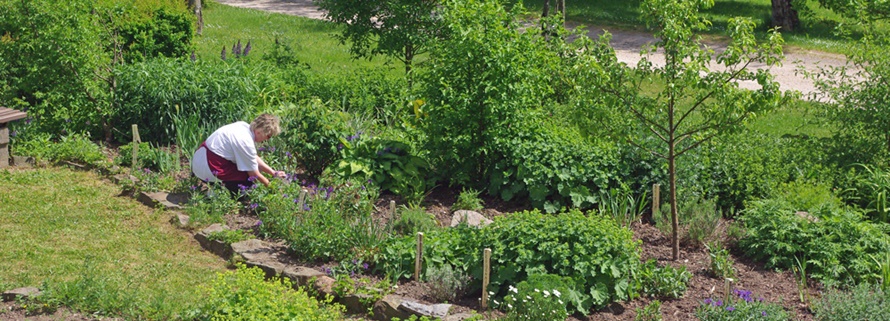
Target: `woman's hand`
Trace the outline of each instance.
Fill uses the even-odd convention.
[[[275,171],[274,173],[274,177],[279,178],[286,178],[287,176],[286,172],[282,171]]]

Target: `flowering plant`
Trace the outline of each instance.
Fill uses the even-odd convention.
[[[777,304],[764,302],[763,298],[753,299],[751,291],[737,289],[733,292],[734,296],[725,302],[721,299],[714,299],[708,298],[704,300],[702,304],[696,311],[697,318],[704,321],[715,320],[788,320],[789,316],[782,306]]]
[[[494,307],[506,311],[508,315],[502,320],[523,320],[546,321],[546,320],[563,321],[567,318],[568,314],[565,301],[561,298],[562,294],[558,289],[541,289],[529,287],[527,282],[521,282],[518,287],[509,286],[508,290],[509,294],[503,298],[503,302],[496,300],[492,301]]]

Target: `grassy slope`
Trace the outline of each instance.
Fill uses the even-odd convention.
[[[147,316],[152,313],[163,320],[165,314],[175,314],[194,304],[198,298],[194,295],[196,287],[212,279],[216,272],[225,269],[225,261],[201,249],[188,233],[176,229],[169,223],[170,213],[149,209],[129,197],[118,196],[121,189],[90,172],[74,171],[62,167],[45,169],[0,171],[0,252],[0,289],[24,286],[40,286],[44,281],[51,285],[79,279],[85,275],[100,277],[110,285],[109,293],[119,292],[133,295],[137,306],[150,305],[159,311],[134,311],[135,316]],[[91,265],[89,273],[82,268],[88,260]]]

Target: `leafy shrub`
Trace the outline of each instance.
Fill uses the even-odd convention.
[[[429,294],[436,302],[454,302],[463,296],[468,289],[469,277],[465,275],[462,271],[453,269],[450,265],[445,264],[440,267],[430,266],[427,270],[426,279],[426,283],[429,289]]]
[[[189,217],[189,225],[193,227],[200,227],[216,223],[224,223],[224,215],[238,211],[240,204],[237,200],[233,199],[228,190],[221,184],[208,184],[207,191],[202,191],[196,186],[194,186],[188,203],[184,210]]]
[[[132,158],[133,143],[124,144],[119,148],[118,155],[114,162],[125,167],[146,168],[163,173],[168,173],[180,170],[181,165],[178,153],[174,153],[166,151],[160,148],[152,147],[151,144],[143,142],[138,144],[137,153],[137,164],[133,167]]]
[[[865,213],[873,220],[879,222],[890,223],[890,172],[879,166],[857,165],[856,169],[861,169],[861,171],[852,170],[849,175],[851,183],[849,188],[843,191],[843,197],[851,203],[855,204],[864,209]]]
[[[344,112],[332,110],[317,100],[311,100],[291,117],[281,120],[284,130],[277,141],[295,154],[296,161],[303,166],[309,176],[318,177],[331,164],[335,164],[340,160],[341,140],[354,135],[361,129],[351,128],[350,123],[352,116]]]
[[[662,321],[661,301],[657,300],[654,300],[642,308],[636,308],[636,316],[633,321]]]
[[[332,305],[331,298],[321,302],[309,296],[301,289],[294,290],[289,279],[272,278],[269,282],[264,279],[265,273],[259,268],[248,268],[239,263],[237,270],[219,273],[215,281],[208,285],[202,287],[202,296],[206,298],[201,306],[189,314],[187,319],[198,320],[343,320],[342,314],[343,310],[342,306]]]
[[[741,290],[733,290],[735,296],[731,298],[729,302],[724,302],[720,299],[705,299],[701,306],[696,310],[696,316],[699,320],[706,321],[739,320],[789,320],[790,317],[781,305],[763,302],[763,298],[753,299],[751,291]]]
[[[342,158],[333,171],[343,178],[352,178],[361,180],[370,179],[379,186],[382,191],[390,191],[397,195],[403,196],[409,203],[419,203],[425,195],[428,186],[427,177],[430,168],[428,163],[414,153],[408,144],[392,140],[376,138],[365,138],[360,132],[340,140],[338,147],[341,151]]]
[[[392,292],[393,288],[386,279],[376,281],[364,276],[358,278],[354,278],[344,275],[338,275],[332,287],[333,292],[340,298],[350,295],[359,294],[359,302],[371,312],[373,304]]]
[[[733,267],[734,261],[729,255],[729,251],[718,244],[714,243],[705,246],[707,247],[710,260],[709,269],[710,274],[717,278],[734,278],[736,274],[735,268]]]
[[[101,147],[90,141],[88,136],[81,134],[72,134],[63,136],[59,141],[53,141],[50,134],[40,133],[32,136],[27,140],[16,140],[14,145],[16,154],[24,156],[32,156],[39,160],[46,160],[55,162],[66,161],[97,166],[103,166],[107,165],[107,159]]]
[[[129,62],[146,60],[151,58],[162,57],[174,58],[187,56],[191,47],[191,40],[194,35],[193,26],[194,18],[183,6],[178,8],[166,7],[161,7],[148,14],[146,18],[130,20],[121,27],[120,36],[122,41],[121,45],[124,52],[123,58]]]
[[[240,60],[231,63],[198,60],[158,58],[123,66],[116,70],[117,87],[115,93],[117,109],[113,123],[125,125],[138,124],[140,136],[144,141],[164,144],[173,143],[177,136],[176,119],[199,119],[205,126],[215,129],[219,126],[239,120],[245,120],[254,114],[252,108],[261,90],[262,77],[272,77],[273,72],[265,72],[262,65],[246,63]],[[121,138],[129,140],[129,131],[124,131]],[[193,130],[194,125],[187,128]]]
[[[482,276],[481,256],[483,248],[490,248],[493,254],[490,287],[496,295],[505,295],[507,286],[523,281],[530,275],[541,274],[553,274],[572,277],[579,276],[575,281],[579,294],[566,302],[577,311],[586,311],[592,306],[601,306],[616,299],[627,299],[636,295],[637,290],[631,283],[632,274],[639,266],[639,243],[633,240],[631,231],[619,226],[610,218],[595,215],[586,216],[577,209],[554,216],[545,215],[537,211],[521,212],[498,218],[492,224],[480,229],[465,227],[432,231],[424,236],[424,255],[432,259],[424,260],[424,271],[432,265],[450,264],[456,269],[469,272],[475,281],[471,286],[478,287]],[[415,250],[415,241],[413,235],[394,239],[388,243],[376,261],[379,269],[397,277],[407,277],[413,269]]]
[[[641,294],[655,297],[679,298],[685,293],[688,283],[693,275],[686,270],[684,265],[679,268],[675,268],[670,266],[658,267],[655,260],[649,260],[640,267],[637,278],[640,285],[640,290]]]
[[[646,193],[642,194],[638,198],[634,198],[630,190],[610,189],[607,191],[600,191],[599,195],[598,210],[604,215],[610,216],[618,222],[621,226],[628,227],[634,222],[639,221],[648,204],[646,200],[648,198]]]
[[[405,235],[413,235],[419,232],[426,232],[438,228],[438,220],[431,214],[426,212],[425,208],[418,206],[413,206],[409,207],[402,204],[398,212],[398,217],[392,223],[393,229],[400,234]]]
[[[483,203],[479,196],[480,192],[474,189],[470,188],[463,188],[459,194],[457,199],[455,203],[451,206],[451,211],[462,210],[468,210],[477,211],[483,209]]]
[[[389,126],[401,124],[405,116],[414,113],[406,107],[407,95],[407,86],[404,79],[401,75],[392,73],[390,68],[386,67],[359,70],[353,73],[336,75],[316,73],[307,74],[305,85],[305,95],[317,98],[328,105],[337,106],[342,110],[350,113],[370,116],[374,120],[382,124]]]
[[[863,320],[890,320],[890,294],[876,285],[864,283],[852,287],[846,291],[836,288],[830,288],[826,292],[814,305],[814,312],[817,320],[824,321]]]
[[[784,200],[797,211],[807,211],[823,207],[840,207],[842,203],[840,199],[832,191],[829,185],[805,179],[801,179],[781,184],[773,197]]]
[[[684,222],[683,224],[686,229],[685,234],[683,238],[686,243],[697,247],[702,245],[712,237],[713,237],[716,229],[720,222],[721,215],[716,206],[715,200],[699,200],[686,204],[682,209],[683,214],[680,216]]]
[[[518,282],[517,287],[509,286],[507,293],[502,302],[493,301],[493,307],[506,311],[507,315],[502,320],[554,320],[563,321],[568,317],[567,304],[568,300],[563,298],[574,291],[572,278],[565,278],[555,275],[530,275],[527,281]]]
[[[764,261],[767,268],[789,268],[794,266],[794,258],[801,258],[806,265],[809,276],[824,282],[872,281],[878,278],[878,266],[871,256],[886,252],[890,247],[890,238],[886,234],[883,227],[863,220],[860,214],[847,209],[822,208],[810,213],[811,217],[798,216],[789,204],[775,200],[763,200],[751,203],[740,219],[746,226],[746,237],[739,241],[740,248],[749,256],[757,260]]]

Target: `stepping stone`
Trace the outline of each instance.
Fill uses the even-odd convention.
[[[24,288],[19,288],[3,292],[2,295],[2,302],[8,302],[13,301],[19,298],[25,298],[34,297],[40,295],[41,293],[39,289],[35,287],[22,287]]]
[[[452,306],[451,304],[440,304],[428,305],[419,303],[413,301],[405,300],[400,303],[399,309],[407,311],[419,316],[425,316],[433,318],[443,318],[448,315],[448,313]]]

